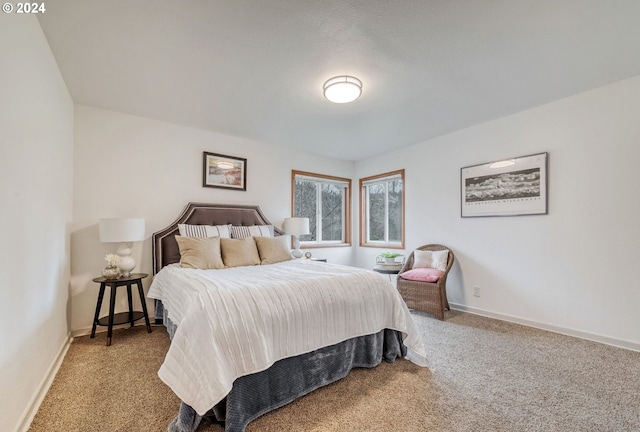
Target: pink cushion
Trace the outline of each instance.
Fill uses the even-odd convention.
[[[415,268],[400,274],[401,278],[414,281],[429,282],[437,282],[444,273],[444,271],[436,269],[430,268]]]

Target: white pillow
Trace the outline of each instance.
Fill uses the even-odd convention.
[[[231,236],[230,229],[231,225],[200,225],[178,224],[179,235],[185,237],[211,237],[230,238]]]
[[[431,268],[440,270],[445,271],[447,266],[448,256],[449,251],[445,249],[440,251],[420,250],[414,250],[414,263],[412,268]]]
[[[252,226],[231,226],[231,238],[240,239],[250,237],[274,237],[274,229],[273,225],[256,225]]]

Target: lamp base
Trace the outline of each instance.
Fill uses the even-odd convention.
[[[304,254],[300,249],[300,244],[298,235],[293,235],[293,243],[294,248],[291,253],[293,257],[297,259],[302,258]]]
[[[135,259],[130,256],[122,256],[119,261],[117,265],[121,272],[121,277],[129,277],[136,265]]]
[[[120,260],[117,265],[121,272],[121,277],[129,277],[132,271],[135,267],[136,263],[135,259],[131,256],[132,248],[132,243],[122,243],[119,247],[116,252],[119,256]]]

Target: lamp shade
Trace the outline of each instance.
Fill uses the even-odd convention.
[[[145,237],[145,220],[142,218],[104,218],[99,220],[99,234],[101,242],[125,242],[142,241]]]
[[[310,233],[309,226],[309,218],[292,217],[294,218],[284,218],[283,229],[285,234],[292,235],[305,235]]]

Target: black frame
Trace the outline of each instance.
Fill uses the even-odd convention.
[[[247,159],[210,152],[203,152],[203,187],[207,187],[228,189],[246,191],[247,165]],[[211,158],[218,159],[222,159],[221,162],[233,165],[227,170],[238,169],[241,171],[239,176],[241,183],[238,185],[232,183],[226,184],[223,182],[213,182],[208,178],[212,167],[210,160]]]

